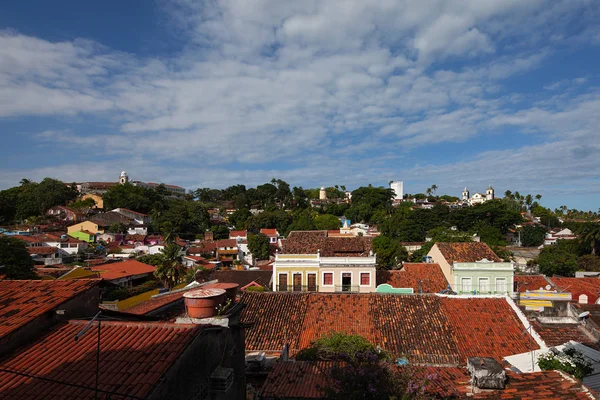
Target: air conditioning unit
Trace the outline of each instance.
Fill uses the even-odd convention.
[[[234,378],[234,369],[230,368],[219,367],[214,370],[210,376],[210,388],[211,392],[216,393],[223,393],[227,392],[232,385]]]

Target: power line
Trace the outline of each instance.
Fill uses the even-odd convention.
[[[109,395],[120,396],[127,398],[137,399],[144,400],[144,398],[126,394],[98,389],[92,387],[60,381],[53,379],[17,371],[1,368],[0,367],[0,372],[3,372],[25,377],[36,379],[57,384],[62,385],[84,389],[101,393]]]

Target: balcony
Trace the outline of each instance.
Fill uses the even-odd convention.
[[[350,293],[355,292],[359,292],[359,286],[357,285],[336,285],[335,288],[335,292],[348,292]]]
[[[318,290],[318,286],[316,285],[277,285],[276,287],[276,291],[281,292],[317,292]]]

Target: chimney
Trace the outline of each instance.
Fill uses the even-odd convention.
[[[471,383],[474,389],[504,389],[506,377],[504,369],[495,359],[487,357],[469,357],[467,361],[467,370],[469,371],[471,378]]]
[[[208,230],[205,231],[204,239],[207,241],[212,241],[213,239],[213,232]]]

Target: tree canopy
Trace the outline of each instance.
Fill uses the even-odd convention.
[[[6,279],[38,279],[34,267],[34,262],[27,250],[26,243],[19,239],[6,236],[0,236],[0,275],[4,275]]]

